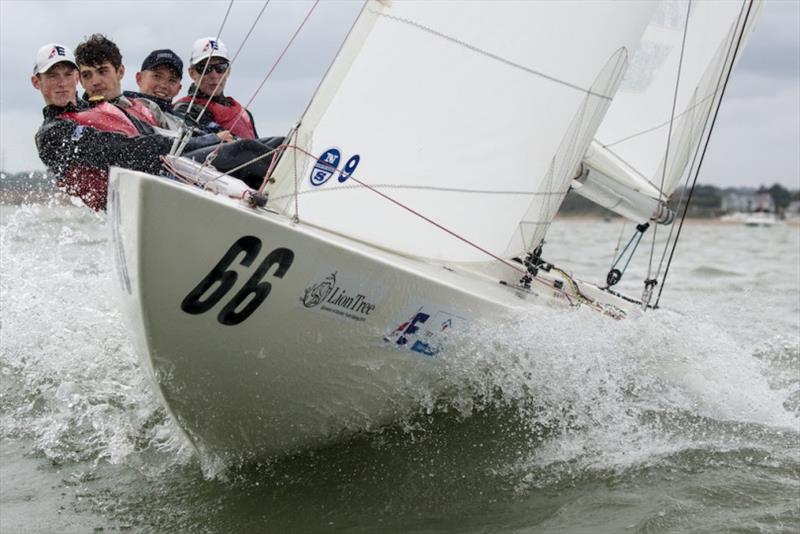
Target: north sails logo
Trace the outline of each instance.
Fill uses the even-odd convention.
[[[313,284],[305,289],[304,295],[299,299],[305,308],[316,308],[358,321],[365,321],[370,312],[376,308],[375,304],[367,300],[366,294],[358,293],[350,293],[344,288],[337,284],[337,272],[334,271],[320,282]]]

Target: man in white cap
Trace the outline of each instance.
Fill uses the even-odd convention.
[[[186,114],[208,131],[227,130],[240,139],[258,139],[252,114],[233,98],[224,95],[225,86],[231,72],[230,63],[226,45],[214,37],[205,37],[198,40],[193,44],[188,72],[194,83],[189,90],[189,95],[178,100],[174,107],[175,111],[180,114]]]
[[[76,105],[76,87],[78,79],[78,71],[74,56],[71,50],[64,46],[56,43],[51,43],[43,46],[38,50],[31,80],[33,86],[42,93],[46,105],[53,105],[63,107]]]

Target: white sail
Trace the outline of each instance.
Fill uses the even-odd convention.
[[[356,179],[462,236],[492,254],[508,256],[523,252],[539,238],[557,210],[628,63],[628,51],[637,45],[654,9],[650,2],[584,2],[578,10],[573,2],[368,2],[306,113],[293,140],[305,151],[324,160],[290,149],[280,161],[270,193],[270,205],[301,220],[406,255],[445,261],[482,262],[490,257],[359,184]],[[331,171],[333,167],[353,169],[352,178]]]
[[[589,171],[586,188],[575,191],[632,219],[630,208],[622,212],[593,196],[592,172],[600,173],[599,182],[610,179],[617,190],[627,191],[616,205],[622,208],[633,206],[638,222],[646,221],[655,212],[649,211],[653,205],[660,206],[678,186],[695,151],[714,108],[721,98],[719,82],[738,57],[731,56],[743,31],[742,45],[751,30],[762,3],[748,0],[667,0],[661,2],[635,53],[622,85],[596,134],[596,140],[583,163]],[[680,70],[680,78],[676,96],[676,84]],[[749,9],[746,27],[744,22]]]

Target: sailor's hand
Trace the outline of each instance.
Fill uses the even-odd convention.
[[[221,141],[224,142],[229,142],[233,140],[234,138],[233,134],[229,133],[231,132],[226,130],[225,131],[221,131],[216,134]]]

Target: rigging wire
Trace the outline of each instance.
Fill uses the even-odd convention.
[[[316,0],[284,48],[279,56],[273,64],[251,97],[243,107],[247,110],[266,82],[272,74],[308,20],[321,0]],[[207,157],[199,171],[200,172],[210,164],[216,156],[223,143],[219,143]],[[230,127],[229,130],[233,130],[244,115],[240,114]]]
[[[184,116],[181,126],[182,135],[178,135],[170,151],[170,155],[180,155],[188,141],[188,132],[183,131],[183,127],[185,126],[186,116]],[[230,0],[225,14],[216,35],[216,40],[218,41],[222,33],[222,31],[226,23],[234,2],[234,0]],[[200,79],[201,80],[205,75],[209,65],[210,61],[206,61]],[[194,103],[196,96],[196,90],[190,102],[188,109],[191,109]]]
[[[611,268],[613,268],[615,264],[615,259],[621,245],[625,229],[627,223],[626,219],[623,218],[617,243],[614,250],[612,258],[612,263]]]
[[[695,166],[703,139],[702,130],[694,151],[692,160],[686,175],[686,179],[676,206],[677,211],[680,206],[684,206],[683,218],[688,210],[688,202],[684,203],[687,197],[687,193],[690,189],[689,185],[689,181],[692,175],[691,171]],[[726,54],[722,64],[722,68],[713,92],[710,96],[716,98],[719,93],[721,83],[724,72],[724,66],[728,64],[736,35],[734,31],[728,44]],[[661,256],[657,273],[661,272],[668,250],[670,250],[670,243],[674,247],[677,242],[677,235],[674,242],[672,238],[674,233],[676,225],[670,225],[670,229]],[[747,0],[744,0],[738,16],[734,29],[739,27]],[[666,276],[666,272],[656,300],[657,307],[663,289]],[[707,124],[713,108],[713,101],[711,106],[709,107],[703,125]]]
[[[690,0],[688,3],[680,53],[672,106],[663,167],[659,193],[663,195],[664,187],[669,161],[670,147],[677,103],[684,57],[686,40],[692,4]],[[658,272],[653,278],[652,271],[654,254],[656,246],[656,240],[658,225],[656,225],[653,231],[648,266],[647,275],[644,284],[645,286],[642,297],[643,306],[646,309],[652,296],[652,289],[657,284]]]
[[[275,70],[294,41],[297,37],[321,0],[316,0],[311,7],[303,20],[297,28],[289,41],[283,49],[278,57],[272,65],[267,73],[261,81],[251,97],[243,107],[245,109],[249,108],[264,85]],[[221,142],[206,158],[206,161],[203,162],[203,166],[200,170],[208,166],[217,154],[222,144]],[[229,130],[233,130],[245,114],[242,112],[230,126]]]
[[[491,252],[472,241],[430,218],[420,212],[357,178],[351,174],[347,174],[348,178],[363,187],[436,227],[455,238],[517,272],[527,276],[528,271]],[[575,291],[574,296],[578,297],[583,303],[592,307],[615,318],[619,318],[619,313],[611,307],[606,306],[594,300],[580,292],[579,284],[565,272],[556,268],[556,270],[569,278],[570,285],[574,284]],[[553,282],[534,277],[533,280],[561,294],[570,301],[569,294]],[[318,156],[295,144],[286,144],[284,148],[294,150],[314,160],[319,160]],[[335,171],[341,174],[346,174],[344,170],[334,166]],[[293,222],[300,222],[296,211]],[[294,182],[297,183],[297,175]],[[295,156],[295,167],[297,159]]]
[[[718,82],[718,87],[722,83],[719,99],[710,124],[708,133],[705,139],[700,157],[696,167],[691,187],[671,251],[667,263],[659,292],[656,301],[656,307],[660,299],[661,295],[678,242],[699,175],[710,141],[716,122],[724,95],[733,70],[733,64],[741,47],[747,24],[753,4],[752,0],[748,1],[744,0],[740,13],[739,20],[742,20],[741,15],[746,4],[747,7],[741,27],[732,55],[730,53],[731,49],[729,46],[729,64],[727,72],[722,73]]]
[[[259,13],[253,22],[251,26],[233,57],[229,63],[229,68],[232,67],[247,41],[271,0],[266,0]],[[211,98],[208,98],[196,120],[199,123],[211,102]],[[225,79],[225,76],[221,76],[212,93],[216,93],[217,88],[220,86]],[[191,109],[191,105],[187,110],[187,113]],[[210,63],[210,56],[209,61]]]
[[[303,20],[297,28],[287,44],[284,48],[255,91],[244,107],[248,108],[275,70],[294,41],[318,5],[321,0],[315,0],[314,4],[311,7]],[[231,127],[231,130],[238,123],[242,116],[241,114],[236,120]]]

